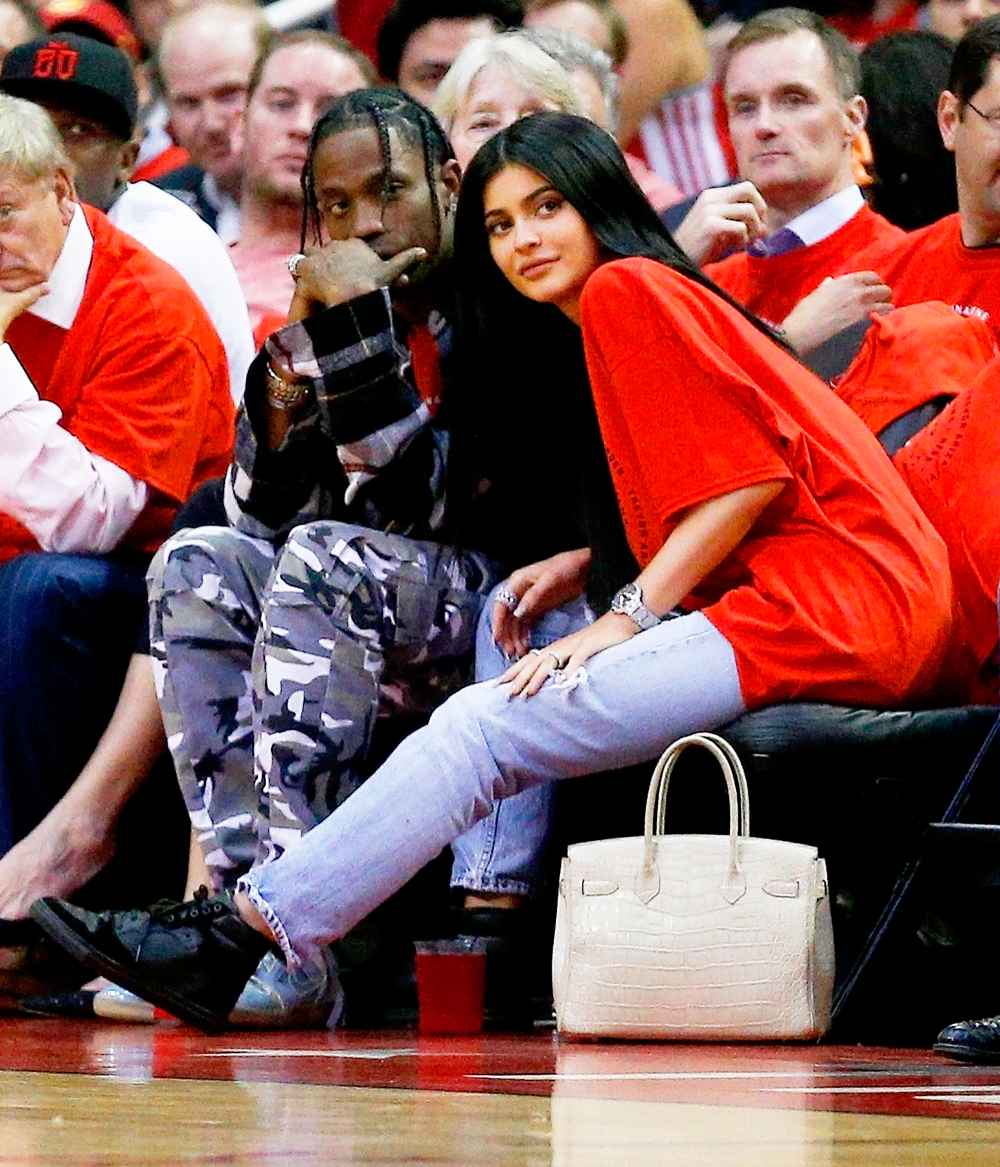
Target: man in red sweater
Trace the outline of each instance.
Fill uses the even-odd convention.
[[[870,266],[891,286],[893,302],[898,306],[934,299],[947,301],[960,314],[980,318],[1000,330],[1000,152],[1000,14],[975,25],[956,46],[948,87],[939,99],[938,120],[944,143],[955,155],[959,211],[890,245],[876,245],[855,259],[859,266]]]
[[[710,276],[745,305],[771,323],[782,326],[799,351],[806,352],[873,311],[887,311],[890,305],[888,288],[872,273],[858,271],[857,253],[875,243],[901,242],[904,233],[868,208],[855,181],[852,147],[864,128],[867,106],[858,92],[860,75],[857,57],[844,37],[811,11],[785,8],[762,13],[747,22],[731,43],[724,88],[730,131],[742,178],[755,184],[766,202],[766,237],[750,244],[746,251],[705,268]],[[809,303],[792,313],[797,304],[812,292]]]
[[[224,349],[202,306],[181,276],[94,210],[78,205],[61,140],[46,112],[34,104],[4,95],[0,103],[0,663],[0,855],[44,814],[91,751],[117,695],[145,600],[144,570],[147,559],[165,535],[176,507],[199,482],[225,471],[232,442],[233,411]],[[81,62],[71,46],[49,46],[39,52],[34,68],[69,75]]]

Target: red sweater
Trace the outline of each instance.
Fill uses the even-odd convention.
[[[1000,330],[1000,247],[967,248],[961,239],[960,216],[956,213],[889,243],[876,244],[857,258],[857,268],[877,271],[892,289],[893,301],[897,307],[930,300],[941,300],[949,304],[959,313],[986,321],[996,330]]]
[[[767,322],[779,325],[803,297],[811,292],[827,277],[870,268],[857,260],[859,252],[875,246],[886,247],[905,240],[905,233],[865,205],[835,232],[820,242],[771,257],[758,257],[742,252],[705,267],[706,274],[741,303]]]
[[[151,488],[149,502],[121,543],[124,547],[153,551],[166,534],[176,508],[202,480],[225,473],[233,442],[233,406],[228,387],[228,370],[224,348],[202,305],[179,274],[91,207],[83,208],[93,239],[93,254],[81,304],[68,333],[26,312],[13,322],[6,337],[42,399],[55,403],[63,413],[61,424],[91,452],[112,462]],[[38,545],[28,530],[8,515],[0,514],[0,562]]]

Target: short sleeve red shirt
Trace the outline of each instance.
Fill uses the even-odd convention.
[[[755,314],[772,324],[779,325],[803,297],[814,291],[825,278],[867,269],[856,260],[859,252],[875,246],[887,248],[906,239],[905,233],[865,205],[834,233],[817,243],[797,248],[780,255],[762,257],[744,253],[735,254],[705,268],[706,274],[721,287]]]
[[[985,321],[1000,332],[1000,247],[968,248],[962,242],[960,216],[955,214],[904,236],[902,240],[876,244],[856,257],[855,269],[877,271],[892,290],[893,302],[897,307],[932,300],[943,300],[961,314]]]
[[[605,263],[588,281],[581,300],[583,337],[597,412],[629,543],[640,564],[648,563],[688,507],[748,485],[781,479],[787,486],[735,551],[684,600],[685,607],[701,609],[734,648],[744,699],[751,708],[776,701],[812,699],[887,706],[934,690],[950,628],[952,591],[945,548],[867,427],[826,386],[713,293],[661,264],[638,258]]]
[[[1000,583],[1000,516],[996,488],[1000,455],[1000,358],[988,365],[968,391],[958,397],[896,455],[894,462],[925,513],[943,537],[950,557],[958,610],[950,671],[957,683],[959,699],[995,703],[998,698],[997,653],[997,594]]]

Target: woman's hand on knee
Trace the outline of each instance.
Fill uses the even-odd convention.
[[[590,548],[584,548],[562,553],[524,567],[512,573],[495,596],[492,617],[493,640],[510,657],[523,657],[528,650],[530,630],[536,621],[549,611],[580,596],[585,589],[591,560]]]
[[[639,629],[631,618],[622,614],[609,612],[587,627],[555,641],[542,650],[533,650],[516,662],[498,678],[495,685],[510,684],[508,698],[521,697],[527,698],[536,694],[553,673],[560,672],[571,675],[595,655],[636,635]]]

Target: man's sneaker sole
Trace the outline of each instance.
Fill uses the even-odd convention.
[[[107,956],[79,934],[73,924],[65,920],[48,899],[40,899],[31,906],[31,917],[52,940],[84,967],[131,991],[148,1002],[165,1010],[174,1016],[208,1032],[222,1032],[230,1027],[227,1017],[219,1015],[175,994],[160,985],[134,973],[132,969]]]

